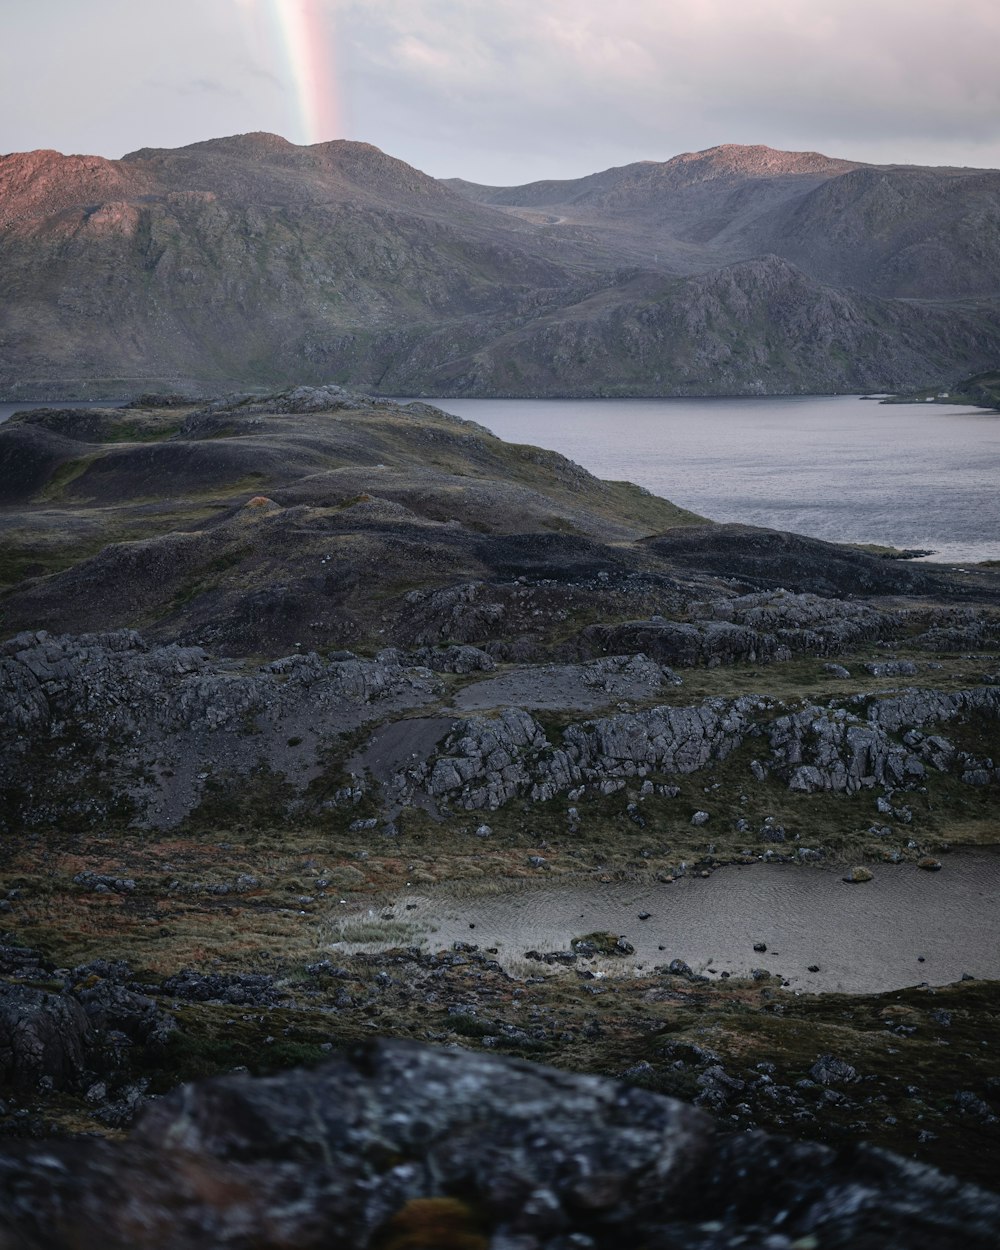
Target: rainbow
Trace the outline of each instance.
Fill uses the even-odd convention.
[[[271,37],[266,40],[270,51],[276,43],[282,48],[286,64],[284,77],[290,80],[295,95],[298,133],[295,137],[307,144],[322,142],[338,137],[340,112],[333,61],[332,7],[328,0],[262,0]]]

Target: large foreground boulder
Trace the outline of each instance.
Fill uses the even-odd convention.
[[[679,1102],[610,1080],[571,1075],[519,1061],[395,1041],[377,1041],[314,1071],[296,1071],[260,1080],[238,1074],[184,1087],[147,1108],[126,1142],[9,1143],[0,1149],[0,1247],[6,1250],[46,1247],[168,1250],[371,1247],[375,1250],[569,1250],[574,1247],[722,1250],[735,1245],[771,1250],[895,1247],[993,1249],[1000,1229],[1000,1198],[869,1147],[842,1152],[758,1134],[723,1135],[706,1114]]]

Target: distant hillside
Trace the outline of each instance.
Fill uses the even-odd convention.
[[[992,370],[967,379],[957,384],[956,391],[978,405],[1000,409],[1000,371]]]
[[[117,161],[42,151],[0,157],[0,394],[14,398],[129,394],[154,389],[200,393],[225,387],[272,386],[295,380],[348,384],[383,393],[497,395],[748,394],[913,388],[989,367],[1000,356],[998,172],[879,168],[812,154],[732,146],[614,169],[572,181],[500,189],[436,180],[366,144],[339,141],[301,148],[273,135],[251,133],[170,150],[143,149]]]
[[[986,408],[1000,409],[1000,371],[993,369],[960,380],[952,384],[925,388],[917,392],[895,395],[882,401],[888,403],[903,403],[932,402],[952,405],[965,404]]]
[[[1000,296],[1000,171],[903,168],[859,168],[820,185],[797,203],[785,205],[773,215],[759,236],[772,250],[800,265],[820,280],[890,296],[927,299],[994,298]]]
[[[365,145],[335,143],[300,149],[272,136],[243,136],[170,152],[142,151],[117,162],[35,153],[0,158],[0,334],[1,386],[94,379],[99,391],[104,380],[162,381],[213,385],[235,379],[260,381],[302,371],[325,376],[344,374],[364,348],[357,337],[467,315],[495,314],[527,299],[534,305],[571,282],[568,270],[522,238],[525,229],[466,203],[435,181]]]
[[[867,165],[810,153],[785,153],[768,148],[726,145],[701,152],[683,154],[663,163],[641,162],[571,181],[530,183],[519,187],[487,187],[452,179],[449,185],[470,200],[522,214],[547,215],[550,224],[585,224],[621,236],[621,245],[691,270],[771,252],[788,259],[819,281],[888,296],[945,299],[1000,296],[1000,171]]]
[[[545,214],[548,225],[595,227],[615,233],[621,247],[686,271],[705,267],[716,256],[712,250],[699,255],[699,249],[712,244],[716,249],[724,238],[748,229],[757,220],[790,201],[797,203],[806,194],[830,179],[860,167],[855,163],[828,158],[817,153],[782,153],[769,148],[727,145],[700,152],[683,154],[665,162],[643,161],[567,181],[542,181],[514,187],[485,187],[455,179],[448,184],[468,199],[499,207],[530,219]],[[742,249],[739,259],[755,253]]]
[[[558,395],[585,392],[598,395],[701,395],[847,393],[905,388],[907,378],[925,375],[931,361],[987,358],[1000,332],[1000,313],[878,299],[820,285],[778,257],[767,256],[680,280],[644,275],[519,326],[478,350],[470,351],[429,374],[440,393]],[[565,385],[566,377],[576,379],[577,387]]]

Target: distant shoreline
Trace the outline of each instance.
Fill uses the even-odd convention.
[[[852,397],[885,401],[886,395],[819,390],[761,392],[757,391],[678,391],[576,392],[568,390],[544,393],[501,391],[486,393],[445,392],[432,394],[424,392],[412,393],[406,398],[433,403],[437,400],[628,400],[762,399]],[[160,395],[183,393],[182,389],[162,384],[162,389],[155,383],[143,383],[130,390],[115,394],[96,395],[92,393],[56,394],[31,391],[27,393],[0,393],[0,404],[52,404],[105,403],[112,405],[130,402],[141,394]],[[296,383],[276,382],[273,386],[235,382],[221,382],[218,387],[190,395],[191,404],[202,403],[223,395],[237,393],[269,395]],[[398,401],[401,392],[384,392],[358,384],[325,381],[304,384],[317,386],[335,384],[351,391],[381,399]]]

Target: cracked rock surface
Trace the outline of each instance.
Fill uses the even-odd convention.
[[[438,1246],[539,1250],[636,1245],[676,1250],[719,1250],[736,1245],[772,1250],[798,1246],[992,1249],[1000,1219],[1000,1199],[922,1166],[868,1147],[840,1152],[756,1133],[722,1136],[708,1115],[674,1100],[602,1078],[571,1075],[520,1061],[394,1041],[376,1041],[318,1068],[260,1079],[236,1074],[181,1088],[145,1109],[127,1142],[15,1143],[0,1147],[0,1245],[6,1250],[95,1246],[183,1250],[210,1245],[244,1248]],[[428,1239],[431,1214],[450,1235]]]

